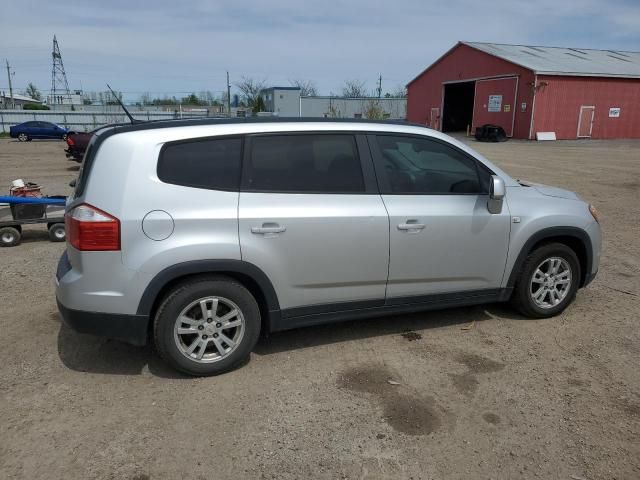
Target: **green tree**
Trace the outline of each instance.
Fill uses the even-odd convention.
[[[254,101],[251,107],[252,109],[252,113],[254,114],[265,111],[266,110],[266,106],[262,97],[263,96],[258,96]]]
[[[368,119],[379,120],[384,118],[385,113],[379,102],[375,100],[370,100],[365,107],[363,112],[363,116]]]

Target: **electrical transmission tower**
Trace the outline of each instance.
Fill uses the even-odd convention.
[[[51,98],[50,103],[57,104],[61,104],[66,103],[71,104],[71,96],[61,54],[57,40],[54,34],[52,55],[53,59],[52,74]]]

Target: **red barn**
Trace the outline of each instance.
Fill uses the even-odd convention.
[[[557,139],[596,138],[604,139],[621,138],[640,138],[640,52],[512,45],[470,42],[459,42],[408,84],[407,119],[445,132],[464,131],[485,124],[501,125],[512,138],[535,139],[538,132],[555,132]]]

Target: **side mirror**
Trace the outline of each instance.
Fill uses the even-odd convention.
[[[493,175],[490,181],[490,188],[489,199],[487,203],[487,207],[489,212],[493,214],[497,214],[501,213],[504,197],[505,197],[506,189],[504,182],[504,180],[497,176]]]

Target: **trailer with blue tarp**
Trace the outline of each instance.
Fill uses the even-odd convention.
[[[49,232],[49,240],[56,242],[63,242],[66,238],[64,219],[64,213],[66,201],[66,197],[62,196],[36,197],[0,196],[0,246],[5,247],[17,245],[21,242],[23,225],[34,224],[46,224]]]

